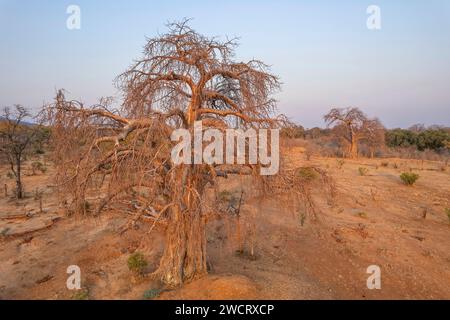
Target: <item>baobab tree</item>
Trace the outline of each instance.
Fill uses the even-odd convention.
[[[205,208],[203,198],[205,188],[216,185],[217,180],[232,174],[248,174],[260,181],[261,190],[293,189],[292,193],[301,196],[301,182],[293,171],[284,171],[277,176],[264,179],[257,174],[260,163],[255,165],[187,164],[174,164],[171,160],[171,151],[174,146],[171,136],[174,130],[182,128],[193,132],[196,121],[202,121],[203,128],[214,128],[223,132],[226,128],[274,128],[284,121],[282,116],[276,116],[276,101],[271,97],[280,87],[279,79],[270,73],[267,67],[262,61],[234,62],[234,51],[236,44],[234,40],[221,41],[198,34],[184,22],[168,24],[169,32],[148,41],[144,48],[143,57],[134,62],[127,70],[116,79],[117,86],[123,91],[123,103],[117,108],[113,108],[114,102],[110,99],[102,99],[99,104],[87,108],[81,101],[67,100],[64,91],[58,91],[55,101],[44,108],[42,115],[52,127],[58,185],[65,190],[68,197],[65,201],[68,211],[85,213],[90,210],[98,214],[118,197],[127,194],[140,204],[133,221],[150,217],[155,225],[164,222],[166,234],[165,248],[158,268],[153,274],[172,287],[205,274],[207,270],[205,224],[214,208]],[[102,191],[102,197],[96,201],[95,209],[86,203],[88,189],[93,187]]]
[[[359,108],[333,108],[324,117],[327,126],[335,125],[338,130],[340,137],[344,139],[348,144],[348,153],[350,157],[355,158],[358,156],[358,143],[363,140],[369,141],[373,144],[376,144],[381,137],[380,132],[384,129],[378,119],[369,119]]]
[[[25,119],[31,116],[28,110],[24,107],[20,105],[15,105],[13,110],[8,107],[4,107],[0,121],[0,154],[6,161],[9,164],[10,170],[14,176],[16,184],[16,190],[15,194],[18,199],[22,199],[24,196],[24,190],[22,180],[22,170],[23,162],[28,154],[31,152],[31,147],[39,138],[39,126],[24,123]]]

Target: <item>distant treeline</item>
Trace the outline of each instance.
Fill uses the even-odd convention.
[[[450,128],[430,128],[418,131],[409,129],[399,129],[387,130],[385,134],[386,144],[389,147],[416,147],[419,151],[423,151],[427,149],[437,151],[447,148],[450,148]]]
[[[420,151],[430,150],[437,151],[448,149],[450,149],[450,127],[432,126],[427,128],[422,125],[415,125],[407,129],[395,128],[397,129],[385,129],[385,146],[392,148],[409,148],[413,147]],[[296,125],[290,128],[283,129],[282,134],[292,138],[313,139],[317,139],[325,137],[330,137],[334,135],[334,128],[323,128],[317,127],[306,129],[300,125]]]

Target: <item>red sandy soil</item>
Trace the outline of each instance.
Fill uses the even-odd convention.
[[[319,185],[314,190],[318,221],[307,219],[302,227],[300,217],[284,197],[257,199],[247,198],[242,208],[241,236],[244,246],[244,252],[237,252],[238,246],[235,219],[224,219],[212,222],[208,226],[208,249],[210,272],[208,276],[185,285],[180,289],[163,291],[157,299],[450,299],[450,224],[444,208],[450,208],[450,168],[439,162],[392,159],[368,159],[346,160],[341,169],[337,159],[316,157],[306,162],[300,150],[292,149],[291,161],[303,166],[316,166],[325,170],[333,177],[337,188],[337,195],[332,202]],[[156,228],[148,235],[149,224],[138,224],[135,229],[120,235],[119,230],[130,218],[116,210],[106,212],[98,218],[88,217],[66,217],[57,209],[55,192],[50,187],[52,170],[44,175],[26,176],[24,182],[30,194],[38,187],[44,189],[43,213],[39,212],[37,200],[32,197],[19,202],[0,196],[0,267],[0,299],[70,299],[74,293],[66,288],[68,265],[77,265],[81,268],[82,284],[88,291],[89,299],[142,299],[144,292],[150,289],[159,288],[159,284],[147,278],[135,279],[128,270],[127,257],[136,250],[142,252],[148,261],[148,272],[155,269],[163,249],[162,229]],[[251,194],[251,184],[237,177],[222,181],[221,189],[237,193],[242,187],[246,195]],[[367,269],[371,264],[381,267],[381,290],[369,290],[366,285]],[[420,178],[414,187],[407,187],[400,182],[399,174],[411,170],[420,174]],[[6,167],[0,170],[1,188],[5,182],[12,190],[14,181],[6,178]],[[361,176],[358,171],[359,167],[369,168],[367,175]]]

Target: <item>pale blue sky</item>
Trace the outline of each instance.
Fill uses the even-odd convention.
[[[117,94],[111,81],[140,55],[146,38],[165,32],[165,23],[185,17],[193,18],[192,25],[198,32],[218,36],[239,36],[241,44],[237,52],[237,58],[244,60],[256,57],[271,65],[273,72],[279,75],[283,83],[283,91],[278,95],[280,111],[307,127],[323,126],[322,115],[332,106],[358,106],[370,115],[379,117],[388,127],[405,126],[415,123],[450,125],[450,0],[415,0],[291,1],[190,1],[60,0],[0,0],[0,106],[19,103],[37,110],[44,101],[50,101],[57,88],[66,88],[73,97],[91,103],[99,97]],[[366,9],[373,3],[381,8],[382,30],[371,31],[366,28]],[[70,31],[66,27],[66,7],[75,3],[81,7],[81,30]]]

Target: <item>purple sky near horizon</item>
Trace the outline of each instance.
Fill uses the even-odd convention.
[[[198,32],[213,36],[239,36],[241,44],[236,53],[237,59],[246,60],[256,57],[271,65],[272,72],[280,76],[283,86],[277,97],[280,111],[305,127],[324,126],[322,116],[332,107],[358,106],[370,116],[376,116],[388,127],[407,127],[416,123],[450,125],[450,0],[397,0],[291,1],[229,1],[221,3],[202,1],[166,1],[162,2],[113,0],[48,0],[28,1],[0,0],[0,106],[22,104],[36,111],[45,102],[50,102],[57,88],[66,88],[72,97],[92,104],[102,96],[118,95],[112,80],[127,68],[141,53],[146,37],[153,37],[166,31],[165,23],[188,17],[193,18],[191,25]],[[81,30],[66,29],[67,8],[71,3],[81,7]],[[373,4],[381,8],[381,30],[367,30],[367,7]]]

